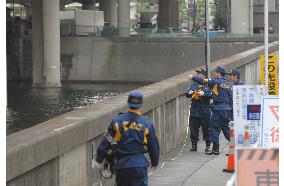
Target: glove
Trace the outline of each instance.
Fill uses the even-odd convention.
[[[200,90],[199,92],[198,90],[198,95],[200,96],[204,96],[205,92],[204,94],[204,91]]]
[[[92,167],[98,169],[100,169],[103,165],[103,163],[100,163],[96,162],[98,161],[92,160]]]
[[[193,94],[193,91],[191,90],[187,92],[189,93],[187,94]]]
[[[196,99],[196,101],[199,97],[199,95],[197,91],[194,91],[193,96],[192,94],[192,99]]]

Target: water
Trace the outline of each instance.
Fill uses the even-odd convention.
[[[63,84],[62,88],[54,89],[35,89],[31,87],[31,84],[8,83],[7,95],[8,99],[7,100],[8,103],[6,113],[6,131],[7,135],[14,133],[42,122],[59,115],[88,105],[109,98],[109,97],[118,95],[121,93],[138,87],[138,85],[128,85],[106,84],[108,85],[100,84]]]

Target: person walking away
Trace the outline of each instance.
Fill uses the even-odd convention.
[[[114,168],[116,171],[116,179],[115,179],[117,186],[146,186],[148,183],[148,179],[147,168],[149,165],[149,163],[143,154],[148,152],[151,160],[151,165],[154,170],[158,166],[160,150],[158,140],[156,136],[153,124],[150,119],[146,117],[141,114],[140,109],[143,104],[143,94],[138,91],[131,91],[128,97],[128,103],[129,109],[127,113],[121,114],[113,118],[107,130],[107,134],[117,143],[114,154],[116,160],[114,164]],[[100,144],[97,150],[97,154],[96,161],[101,164],[105,157],[106,152],[110,147],[110,141],[105,137]]]

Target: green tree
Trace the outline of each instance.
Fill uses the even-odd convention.
[[[179,3],[180,8],[179,17],[180,25],[182,25],[184,23],[188,23],[188,12],[187,1],[185,0],[180,0],[180,5]]]

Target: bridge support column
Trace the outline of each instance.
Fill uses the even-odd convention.
[[[236,1],[231,1],[231,33],[242,34],[248,34],[252,33],[253,29],[253,5],[252,1],[246,0],[240,0]],[[241,13],[240,15],[240,10],[242,10]]]
[[[95,10],[96,7],[95,6],[96,0],[82,0],[82,9],[85,10]]]
[[[160,0],[159,3],[159,9],[158,24],[159,28],[168,27],[178,28],[179,26],[179,0]]]
[[[129,36],[130,18],[130,0],[117,0],[119,1],[118,6],[118,22],[119,36],[122,37],[127,37]]]
[[[101,12],[102,11],[104,11],[104,21],[110,23],[111,26],[117,26],[117,0],[100,0],[99,4]]]
[[[33,39],[33,87],[44,87],[48,88],[61,86],[60,77],[60,27],[59,0],[38,0],[33,3]]]
[[[65,11],[65,0],[60,0],[60,11]]]

